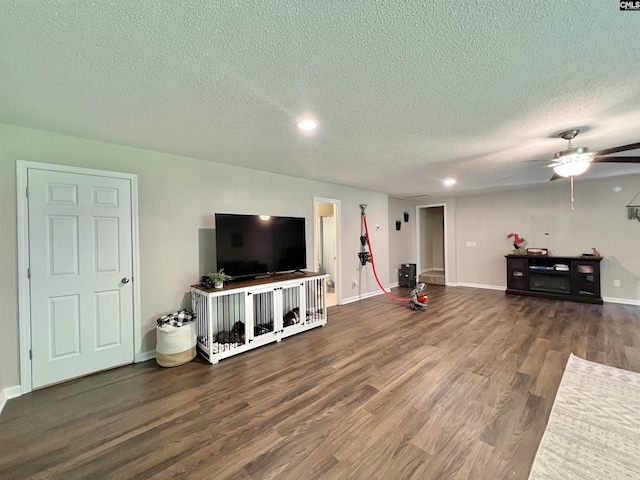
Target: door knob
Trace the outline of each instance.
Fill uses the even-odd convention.
[[[121,282],[124,284],[129,283],[130,280],[127,278],[125,277],[121,279]]]

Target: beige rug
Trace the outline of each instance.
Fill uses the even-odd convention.
[[[548,424],[539,447],[529,476],[530,480],[552,479],[573,480],[589,480],[640,479],[640,374],[585,361],[571,354],[553,405]]]

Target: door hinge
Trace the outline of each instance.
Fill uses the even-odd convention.
[[[32,351],[30,348],[29,353],[29,358],[31,361],[32,357]]]
[[[28,268],[27,271],[27,276],[29,280],[30,278],[30,268]]]

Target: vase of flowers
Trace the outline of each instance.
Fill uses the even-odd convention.
[[[521,255],[525,252],[524,248],[527,242],[524,238],[520,236],[516,233],[511,233],[507,235],[507,238],[511,240],[514,248],[513,253],[515,255]]]

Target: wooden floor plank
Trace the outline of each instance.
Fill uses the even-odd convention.
[[[529,297],[505,296],[503,292],[459,287],[429,286],[430,306],[418,312],[382,296],[330,308],[328,325],[211,365],[199,359],[181,367],[162,369],[152,361],[120,368],[37,391],[8,401],[0,419],[0,479],[44,478],[230,478],[242,480],[320,478],[333,479],[507,479],[526,478],[548,418],[569,353],[615,367],[640,371],[640,307],[613,304],[591,305]],[[405,296],[409,290],[398,288],[393,293]]]

